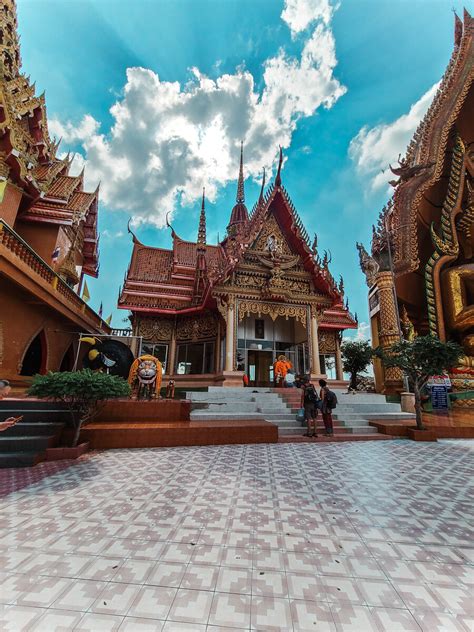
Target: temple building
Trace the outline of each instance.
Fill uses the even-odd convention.
[[[243,375],[247,375],[250,385],[263,386],[273,384],[273,363],[278,356],[286,355],[298,373],[311,373],[314,377],[323,375],[339,380],[343,379],[340,348],[342,331],[358,327],[356,319],[349,313],[342,280],[337,284],[329,271],[330,255],[318,256],[316,235],[313,244],[281,180],[282,154],[275,180],[266,191],[264,178],[259,198],[249,214],[245,203],[242,149],[236,203],[231,211],[225,239],[216,245],[207,244],[205,198],[203,194],[196,242],[182,240],[171,227],[172,249],[163,249],[144,245],[133,234],[133,250],[129,267],[118,301],[119,308],[130,310],[134,334],[143,337],[144,347],[162,360],[166,376],[185,386],[212,385],[241,386]]]
[[[463,21],[455,14],[454,47],[451,58],[431,105],[409,144],[406,155],[392,171],[396,177],[391,183],[395,193],[379,215],[378,225],[373,227],[371,256],[359,243],[360,262],[367,279],[373,345],[387,348],[401,337],[431,334],[444,341],[453,340],[462,345],[465,351],[459,367],[453,369],[451,377],[454,388],[465,390],[474,389],[474,68],[474,20],[465,10]],[[401,389],[401,376],[397,369],[386,370],[377,362],[375,372],[377,391],[393,392]]]
[[[70,176],[71,157],[57,158],[58,143],[49,136],[44,93],[37,97],[34,84],[20,70],[21,64],[15,0],[2,0],[0,11],[0,323],[0,377],[20,382],[38,372],[72,368],[78,332],[103,333],[109,330],[108,326],[78,295],[85,274],[96,277],[98,273],[98,237],[97,233],[98,191],[84,192],[84,175]]]

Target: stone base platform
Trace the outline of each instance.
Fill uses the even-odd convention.
[[[88,425],[81,431],[80,442],[90,442],[90,449],[142,448],[188,446],[264,443],[278,443],[278,429],[276,425],[261,420],[221,421],[214,421],[178,421],[166,423],[162,422],[95,422]]]

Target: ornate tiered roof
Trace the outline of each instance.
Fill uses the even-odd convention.
[[[14,0],[2,0],[2,9],[0,13],[0,179],[10,181],[24,192],[18,219],[24,222],[48,223],[74,227],[80,234],[84,245],[84,272],[97,277],[98,270],[98,239],[97,230],[98,190],[90,193],[83,191],[84,181],[83,172],[78,176],[69,176],[71,161],[69,156],[62,159],[57,157],[59,142],[49,136],[44,94],[36,96],[35,85],[30,83],[30,79],[20,72],[21,64],[17,26],[16,4]],[[77,242],[77,247],[81,248],[82,244]]]
[[[133,250],[131,260],[119,298],[118,307],[136,312],[160,314],[174,314],[194,312],[216,307],[216,298],[224,291],[238,269],[246,269],[252,278],[251,268],[260,265],[261,254],[265,251],[263,228],[272,225],[281,236],[281,243],[285,242],[286,269],[291,265],[294,270],[294,279],[291,283],[298,301],[298,291],[307,292],[316,297],[321,306],[321,326],[337,329],[356,328],[357,322],[343,302],[344,293],[342,280],[338,285],[329,271],[330,257],[326,252],[322,258],[317,254],[316,239],[311,246],[307,232],[287,192],[281,183],[281,160],[275,183],[265,192],[263,185],[260,196],[251,213],[236,225],[230,221],[226,238],[217,245],[205,244],[205,218],[204,197],[202,202],[197,242],[185,241],[178,236],[170,225],[173,243],[172,249],[153,248],[142,244],[133,233]],[[263,276],[257,274],[247,289],[248,299],[266,284]],[[237,198],[243,202],[243,171],[241,158]],[[241,295],[246,295],[246,288],[240,288]],[[273,296],[273,300],[284,300],[278,296]]]
[[[472,92],[474,81],[474,21],[468,11],[464,10],[463,21],[455,14],[454,43],[452,55],[432,102],[408,146],[405,158],[400,161],[400,167],[392,170],[399,178],[391,183],[395,188],[393,198],[380,214],[379,224],[374,231],[372,254],[377,257],[386,246],[384,236],[385,226],[392,236],[393,246],[393,262],[396,275],[400,275],[415,271],[420,264],[419,253],[419,232],[417,227],[420,205],[426,192],[443,178],[445,167],[448,144],[452,142],[455,124],[463,107],[472,107]]]

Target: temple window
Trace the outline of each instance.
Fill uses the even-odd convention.
[[[264,339],[265,337],[265,323],[263,319],[255,319],[255,339]]]
[[[177,356],[177,374],[208,374],[214,372],[214,342],[197,343],[183,344],[178,345]]]
[[[168,344],[156,344],[145,342],[142,344],[141,353],[144,354],[148,354],[153,356],[157,358],[162,364],[162,374],[166,373],[167,364],[168,358]]]

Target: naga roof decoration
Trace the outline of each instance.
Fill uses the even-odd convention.
[[[227,237],[218,246],[205,244],[205,229],[204,196],[202,202],[197,243],[186,241],[178,236],[169,223],[173,244],[171,250],[144,246],[134,235],[131,261],[119,294],[118,307],[136,312],[163,314],[176,314],[202,310],[214,307],[216,298],[213,294],[214,289],[219,296],[231,284],[236,271],[249,266],[247,258],[264,269],[272,269],[274,277],[290,269],[313,286],[311,293],[321,301],[322,326],[335,329],[356,328],[358,324],[344,305],[344,289],[342,280],[337,284],[329,270],[331,256],[327,253],[320,259],[287,192],[281,183],[281,175],[279,171],[279,185],[272,184],[265,193],[263,181],[259,198],[248,218],[240,222],[237,231],[230,223]],[[262,230],[271,224],[275,225],[286,248],[282,261],[271,261],[262,256],[262,247],[255,248],[255,244],[262,239]],[[242,153],[241,152],[237,201],[244,202]],[[259,279],[256,287],[262,287],[263,281]],[[280,152],[280,169],[283,158]]]
[[[84,272],[97,277],[98,269],[98,239],[97,230],[98,190],[88,193],[83,191],[84,179],[83,173],[77,176],[70,176],[69,171],[72,161],[69,155],[64,158],[57,158],[59,142],[49,136],[44,94],[35,96],[35,83],[30,84],[30,78],[20,72],[21,64],[15,0],[2,0],[2,10],[0,14],[0,179],[8,179],[25,193],[18,219],[22,221],[48,223],[70,226],[74,224],[81,227],[84,238]]]
[[[390,170],[399,178],[391,183],[395,188],[394,194],[388,206],[383,209],[373,236],[373,254],[377,256],[384,248],[384,223],[387,218],[388,229],[392,237],[393,260],[395,273],[400,275],[415,271],[419,265],[417,222],[419,209],[424,193],[442,177],[445,167],[445,154],[454,124],[466,100],[474,82],[474,21],[468,11],[464,10],[463,22],[455,15],[454,47],[450,60],[431,104],[409,143],[405,158],[399,160],[399,166]]]

